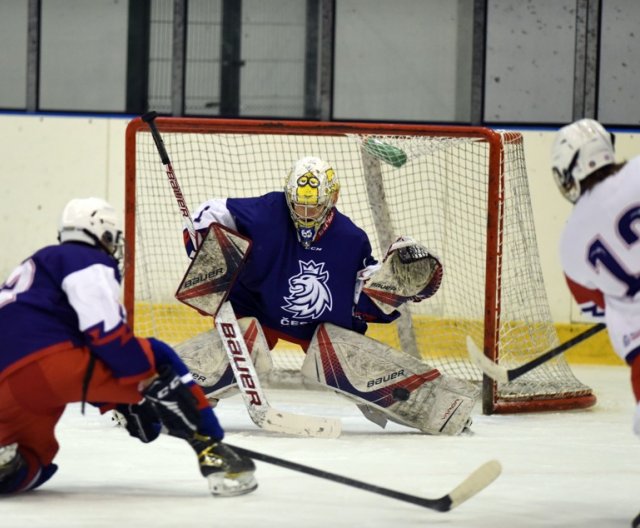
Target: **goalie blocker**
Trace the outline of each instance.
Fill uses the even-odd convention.
[[[437,370],[407,354],[360,334],[329,324],[319,326],[313,338],[302,367],[302,375],[313,382],[326,386],[355,401],[365,416],[383,428],[388,419],[433,435],[458,435],[470,426],[473,407],[481,392],[474,384],[445,376]]]

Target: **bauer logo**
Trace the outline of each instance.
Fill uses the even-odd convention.
[[[195,381],[200,385],[205,385],[206,387],[207,377],[204,375],[196,372],[192,370],[191,373],[194,380]]]
[[[370,388],[395,379],[401,376],[405,376],[405,373],[403,369],[400,370],[368,381],[367,382],[367,387]]]
[[[201,273],[186,280],[183,286],[184,289],[190,288],[196,286],[205,282],[211,281],[221,276],[224,272],[224,268],[218,268],[205,273]]]
[[[372,282],[369,288],[384,291],[395,292],[397,289],[397,287],[393,285],[379,282]]]
[[[224,345],[228,352],[230,352],[233,359],[233,364],[234,372],[239,378],[239,387],[249,398],[249,404],[259,406],[263,404],[257,389],[257,384],[250,369],[247,366],[247,361],[233,323],[226,323],[222,322],[219,326],[225,341]]]

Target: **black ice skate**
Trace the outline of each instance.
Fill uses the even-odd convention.
[[[257,488],[257,482],[254,475],[255,469],[255,464],[250,458],[239,455],[232,448],[221,442],[216,441],[211,438],[196,433],[189,442],[198,455],[198,461],[202,475],[207,478],[212,496],[234,496],[249,493]]]

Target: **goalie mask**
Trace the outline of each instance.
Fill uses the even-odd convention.
[[[122,258],[123,235],[114,208],[105,201],[99,198],[86,198],[82,199],[73,199],[67,203],[61,215],[57,238],[60,243],[71,242],[81,242],[104,250],[117,259]]]
[[[552,148],[552,169],[555,181],[564,197],[574,204],[581,195],[581,182],[600,168],[615,162],[614,147],[614,136],[606,131],[598,121],[590,119],[582,119],[560,129],[557,135]]]
[[[296,231],[298,239],[306,249],[316,240],[326,223],[330,220],[329,216],[338,198],[339,188],[339,182],[333,169],[324,161],[316,157],[305,157],[296,162],[287,177],[284,189],[287,203]]]

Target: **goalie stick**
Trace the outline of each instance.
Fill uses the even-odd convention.
[[[315,468],[236,446],[230,446],[238,453],[253,459],[309,475],[314,476],[395,499],[440,512],[447,512],[455,508],[484,489],[496,479],[501,474],[501,464],[496,460],[488,461],[478,468],[447,494],[438,498],[425,498],[385,488]]]
[[[337,419],[295,414],[275,409],[269,404],[261,385],[236,318],[230,303],[225,300],[215,313],[208,313],[213,317],[231,366],[239,389],[250,417],[257,426],[268,431],[297,436],[335,438],[341,433],[341,421]],[[167,175],[168,180],[181,213],[184,226],[188,233],[194,248],[198,248],[201,241],[196,230],[183,194],[174,171],[167,151],[155,121],[158,113],[151,111],[140,117],[148,125]]]
[[[508,369],[492,361],[487,357],[483,353],[470,336],[467,336],[467,349],[471,358],[478,367],[488,376],[494,380],[503,383],[507,383],[516,379],[562,353],[606,328],[606,324],[598,323],[587,330],[555,348],[520,366],[512,369]]]

